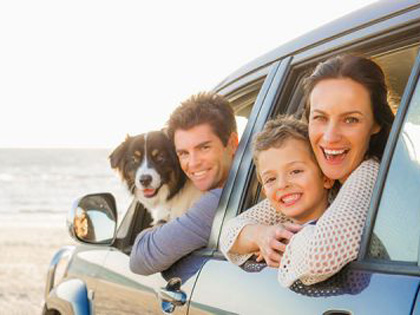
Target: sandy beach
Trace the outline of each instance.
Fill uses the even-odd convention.
[[[41,314],[43,304],[46,274],[50,262],[55,252],[62,246],[75,243],[68,234],[65,221],[67,213],[75,199],[84,195],[97,192],[112,192],[116,198],[119,213],[124,213],[130,199],[126,189],[109,166],[109,149],[0,149],[0,311],[0,315],[19,314]]]
[[[59,248],[64,245],[74,243],[68,234],[65,227],[65,218],[57,215],[53,219],[46,222],[44,218],[33,215],[23,216],[6,216],[0,215],[0,314],[41,314],[43,304],[46,274],[49,263],[55,252]]]

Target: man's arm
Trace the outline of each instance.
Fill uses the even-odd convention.
[[[143,231],[136,238],[130,257],[130,268],[132,272],[143,275],[148,275],[165,270],[181,258],[195,250],[202,247],[207,246],[214,217],[218,204],[221,195],[222,189],[214,189],[205,194],[190,208],[186,214],[159,227]]]

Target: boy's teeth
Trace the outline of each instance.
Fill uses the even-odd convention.
[[[294,195],[289,195],[285,197],[282,198],[282,202],[285,203],[289,203],[294,201],[298,199],[299,199],[300,195],[301,194],[292,194]]]

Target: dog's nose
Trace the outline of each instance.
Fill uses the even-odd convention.
[[[150,184],[152,180],[152,176],[150,175],[141,175],[139,180],[142,185],[146,187]]]

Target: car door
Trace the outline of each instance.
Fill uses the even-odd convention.
[[[335,276],[321,283],[310,286],[305,286],[298,282],[288,288],[281,287],[277,281],[277,270],[260,265],[248,266],[244,270],[227,262],[219,252],[205,264],[201,271],[190,302],[190,314],[214,313],[223,314],[420,314],[420,306],[417,301],[420,279],[419,257],[420,239],[420,86],[418,80],[420,69],[420,58],[417,54],[416,61],[405,89],[381,167],[374,194],[359,259],[351,263]],[[382,243],[388,255],[378,255],[378,243]],[[241,207],[249,197],[242,195],[242,202],[233,203],[231,207]],[[244,179],[251,177],[252,167],[250,163]],[[248,189],[255,189],[252,184]]]
[[[283,288],[277,281],[277,270],[265,267],[262,271],[254,272],[245,271],[222,259],[213,259],[206,263],[201,272],[192,296],[189,314],[215,313],[220,314],[375,314],[411,314],[412,304],[416,296],[419,282],[418,276],[401,276],[397,278],[391,275],[375,273],[349,267],[337,275],[322,283],[310,286],[299,284],[294,285],[290,288]]]

